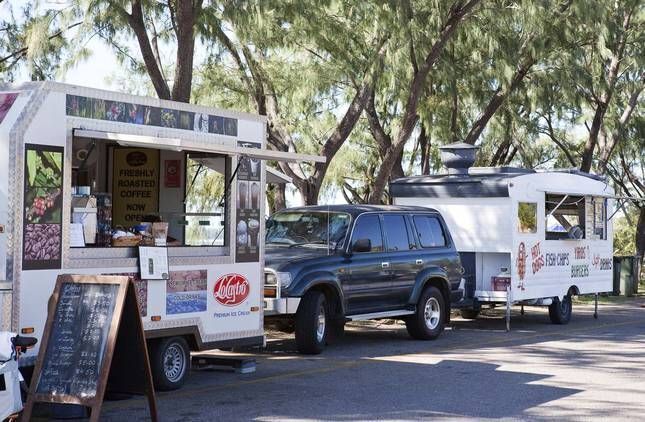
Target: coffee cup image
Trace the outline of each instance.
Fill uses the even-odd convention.
[[[254,209],[258,209],[259,207],[259,198],[260,188],[258,183],[256,182],[252,182],[251,185],[250,189],[251,199],[251,208]]]
[[[254,219],[250,219],[248,222],[248,235],[250,238],[250,242],[253,247],[257,246],[259,227],[260,229],[260,224],[258,220]]]
[[[238,184],[238,209],[244,209],[248,208],[248,182],[244,181],[239,181]]]
[[[252,177],[254,178],[258,176],[259,167],[260,161],[256,159],[250,159],[250,172]]]
[[[246,246],[248,245],[248,241],[247,224],[244,220],[240,220],[237,225],[237,245],[240,246]]]

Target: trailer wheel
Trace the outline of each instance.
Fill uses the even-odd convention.
[[[187,341],[182,337],[170,337],[157,340],[150,344],[150,361],[152,374],[156,390],[167,391],[179,389],[183,384],[189,371],[190,365],[190,351]]]
[[[570,321],[572,313],[572,304],[571,295],[567,294],[561,301],[558,297],[554,297],[553,301],[549,307],[549,315],[550,319],[553,324],[558,324],[562,325],[566,324]]]
[[[445,302],[442,294],[435,286],[427,286],[423,291],[417,305],[416,313],[406,319],[406,328],[411,337],[421,340],[434,340],[440,335],[444,328],[445,322]]]
[[[327,342],[327,338],[329,329],[329,308],[324,294],[319,291],[308,291],[302,298],[296,314],[295,323],[295,336],[297,347],[299,352],[305,354],[318,354],[322,352]]]
[[[468,319],[472,320],[477,318],[480,313],[480,311],[479,310],[469,309],[460,309],[460,314],[463,319]]]

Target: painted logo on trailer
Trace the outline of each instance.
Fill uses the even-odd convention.
[[[250,290],[250,285],[248,281],[243,275],[232,273],[221,277],[215,282],[214,289],[214,298],[221,304],[227,306],[234,306],[238,305],[248,297]]]
[[[518,252],[516,260],[516,266],[518,275],[520,280],[518,286],[519,289],[524,290],[524,279],[526,272],[526,261],[527,257],[526,248],[524,242],[520,242],[518,249]]]
[[[526,268],[526,261],[527,255],[525,245],[522,241],[519,245],[516,266],[517,264],[517,270],[520,280],[524,279]]]

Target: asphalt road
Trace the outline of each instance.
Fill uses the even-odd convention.
[[[545,309],[529,308],[524,316],[514,309],[511,333],[504,332],[503,312],[494,312],[475,321],[456,319],[438,340],[430,342],[410,340],[403,325],[383,321],[349,325],[346,336],[319,356],[301,356],[296,353],[293,339],[280,335],[271,336],[266,350],[248,353],[257,358],[257,372],[245,375],[224,371],[194,370],[184,388],[175,392],[159,393],[157,397],[160,417],[162,421],[309,420],[414,420],[434,418],[440,419],[577,420],[643,420],[645,413],[645,297],[616,305],[600,305],[600,319],[594,320],[592,306],[576,305],[570,325],[558,326],[550,324]],[[146,402],[138,398],[105,403],[101,419],[112,421],[146,420],[148,416]]]

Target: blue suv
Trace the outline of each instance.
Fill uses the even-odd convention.
[[[295,331],[296,342],[300,353],[316,354],[321,352],[330,338],[341,335],[346,321],[387,318],[403,319],[411,337],[426,340],[438,338],[450,317],[450,304],[461,299],[463,292],[462,268],[459,257],[445,223],[438,212],[429,208],[408,206],[331,205],[293,208],[277,212],[267,221],[265,259],[264,313],[266,325]]]

